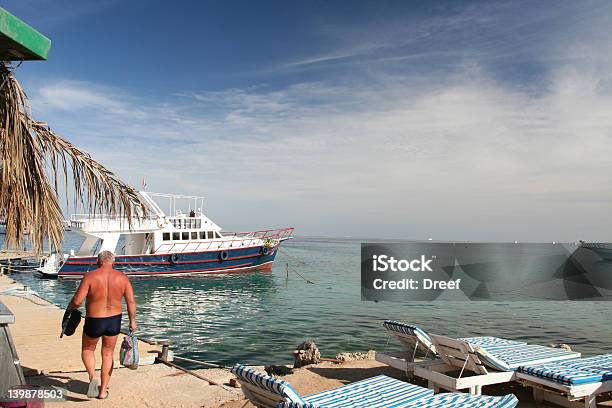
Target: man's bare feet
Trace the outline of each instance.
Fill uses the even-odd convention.
[[[100,392],[97,398],[100,399],[107,399],[109,395],[109,392],[107,387],[106,391],[104,391],[100,390]]]

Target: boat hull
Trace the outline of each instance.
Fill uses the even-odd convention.
[[[598,255],[602,259],[607,261],[611,261],[612,259],[612,247],[594,246],[583,245],[583,247],[592,251]]]
[[[271,270],[278,247],[270,248],[266,251],[263,246],[244,248],[233,248],[222,250],[168,254],[116,255],[113,268],[131,276],[171,276],[236,273],[258,270]],[[66,279],[80,279],[88,272],[97,268],[97,257],[68,257],[60,269],[57,276]]]

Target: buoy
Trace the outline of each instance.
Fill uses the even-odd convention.
[[[219,255],[219,259],[222,261],[224,261],[228,259],[228,252],[224,250],[222,251],[221,251]]]
[[[179,260],[180,259],[178,254],[175,253],[171,255],[170,254],[169,261],[172,264],[176,264]]]
[[[267,256],[269,253],[269,248],[265,246],[263,246],[261,250],[261,254],[265,256]]]

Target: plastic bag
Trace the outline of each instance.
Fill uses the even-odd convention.
[[[121,345],[120,352],[120,363],[124,366],[130,369],[134,370],[138,368],[139,359],[138,350],[138,341],[136,336],[130,331],[124,338]]]

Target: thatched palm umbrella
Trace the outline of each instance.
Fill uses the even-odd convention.
[[[59,203],[58,181],[64,181],[63,189],[67,204],[71,188],[75,204],[83,205],[92,213],[106,213],[112,216],[126,216],[128,220],[145,213],[145,208],[134,189],[121,181],[115,175],[67,140],[53,132],[46,123],[35,121],[32,117],[26,95],[6,63],[0,62],[0,212],[6,223],[5,245],[13,246],[23,244],[27,229],[33,249],[41,251],[46,237],[51,248],[60,248],[63,236],[63,215]]]

